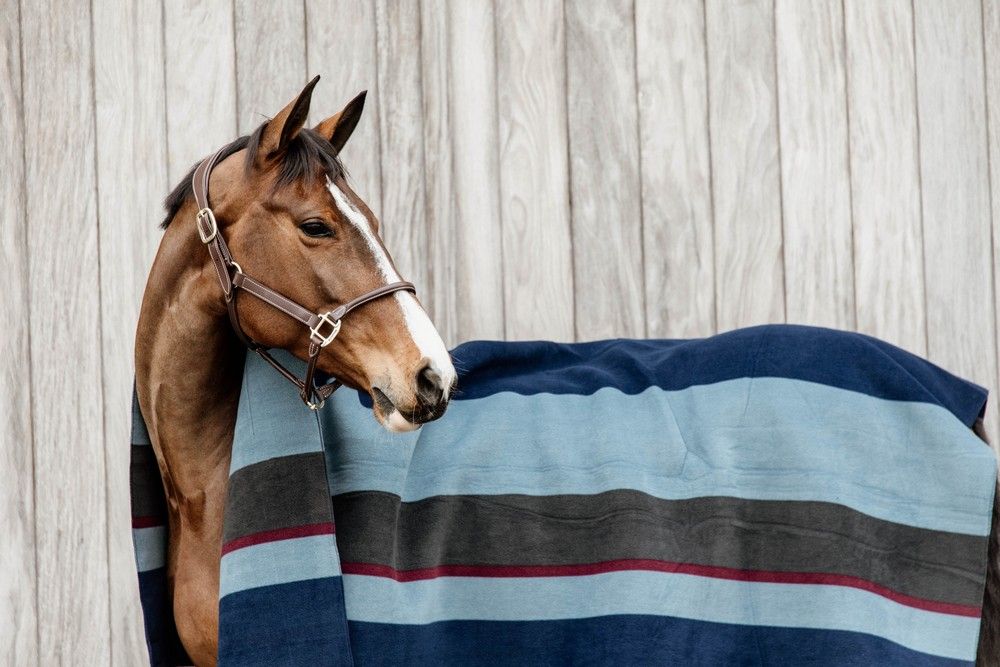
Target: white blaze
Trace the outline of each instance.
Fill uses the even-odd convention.
[[[405,291],[398,291],[393,295],[401,308],[405,323],[415,344],[423,357],[428,358],[432,369],[440,375],[446,388],[445,399],[456,377],[456,373],[444,343],[433,324],[412,293]],[[386,284],[401,280],[381,243],[374,233],[367,219],[351,202],[335,183],[327,179],[327,185],[339,210],[357,230],[365,241],[375,261],[381,276]]]

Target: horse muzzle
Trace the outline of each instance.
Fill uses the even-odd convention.
[[[455,380],[445,380],[441,373],[428,362],[416,373],[408,396],[401,396],[392,391],[391,384],[385,387],[373,386],[370,390],[377,418],[391,431],[398,432],[412,431],[423,424],[440,418],[446,411]]]

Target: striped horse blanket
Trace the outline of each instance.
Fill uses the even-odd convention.
[[[862,335],[798,326],[766,326],[695,340],[618,340],[579,344],[470,342],[453,351],[460,386],[445,417],[411,434],[391,435],[374,422],[367,396],[341,389],[318,414],[307,410],[290,387],[252,354],[247,359],[234,440],[221,562],[220,664],[227,665],[445,664],[907,665],[968,664],[975,659],[996,468],[994,453],[969,430],[983,409],[987,392],[897,348]],[[151,663],[176,664],[185,660],[173,630],[164,571],[166,533],[160,480],[141,418],[136,415],[132,451],[134,538]]]

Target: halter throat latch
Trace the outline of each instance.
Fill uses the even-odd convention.
[[[219,228],[215,215],[209,204],[208,189],[211,172],[230,146],[225,146],[200,163],[192,176],[193,191],[198,210],[195,221],[200,240],[207,247],[222,289],[232,327],[237,336],[246,347],[256,353],[284,377],[298,388],[301,400],[312,410],[319,410],[326,400],[342,383],[337,379],[320,386],[315,385],[314,378],[320,353],[340,334],[344,316],[364,304],[399,291],[416,292],[411,282],[400,281],[378,287],[329,311],[321,313],[310,310],[244,273],[242,267],[234,260]],[[309,341],[308,356],[305,374],[301,379],[271,355],[269,350],[249,337],[241,326],[236,305],[236,297],[239,291],[244,291],[301,323],[308,329]]]

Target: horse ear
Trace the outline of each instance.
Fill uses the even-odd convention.
[[[290,102],[268,122],[262,134],[260,144],[260,154],[266,158],[272,157],[286,148],[288,144],[298,133],[302,128],[308,115],[313,89],[321,77],[317,75],[308,83],[295,99]]]
[[[357,125],[363,112],[367,91],[362,91],[338,113],[319,123],[314,129],[319,134],[329,140],[336,150],[339,153],[347,142]]]

